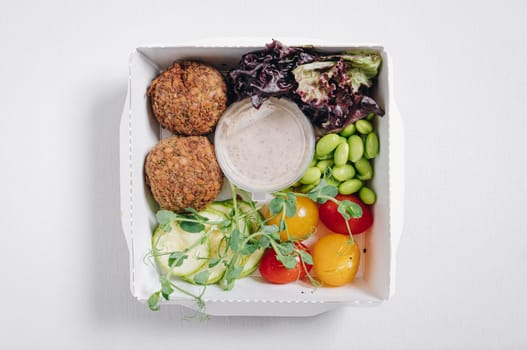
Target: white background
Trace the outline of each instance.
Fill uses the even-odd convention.
[[[0,275],[0,349],[128,349],[204,348],[256,349],[285,348],[368,349],[486,349],[527,348],[527,292],[526,156],[527,10],[526,2],[450,2],[302,1],[175,2],[171,1],[2,1],[0,7]],[[179,42],[213,36],[308,37],[340,42],[375,42],[385,45],[392,54],[395,92],[405,125],[406,159],[405,224],[398,257],[397,292],[391,301],[377,308],[346,308],[311,318],[254,318],[214,317],[208,321],[186,320],[186,310],[168,307],[154,314],[130,296],[128,282],[128,256],[119,221],[118,124],[126,90],[128,53],[138,45]]]

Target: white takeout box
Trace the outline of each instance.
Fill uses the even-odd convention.
[[[370,231],[357,236],[361,248],[367,248],[366,253],[361,255],[361,270],[352,283],[345,286],[333,288],[326,287],[315,289],[305,282],[298,282],[286,285],[273,285],[262,280],[256,271],[254,276],[238,280],[233,290],[225,292],[215,285],[208,286],[204,298],[206,305],[204,312],[211,315],[305,316],[315,315],[342,306],[367,306],[378,305],[390,298],[394,291],[396,254],[397,247],[402,228],[403,206],[403,132],[401,120],[392,95],[389,55],[382,46],[374,45],[334,44],[321,43],[311,40],[281,40],[283,44],[290,46],[314,45],[320,52],[341,52],[353,49],[372,51],[381,53],[383,60],[373,96],[387,114],[376,122],[382,150],[374,162],[375,175],[372,185],[377,194],[378,199],[374,206],[374,224]],[[214,40],[182,45],[138,47],[130,54],[128,92],[120,127],[120,174],[122,226],[130,254],[130,286],[132,295],[145,304],[149,296],[160,288],[157,270],[147,257],[151,248],[151,236],[156,224],[155,213],[158,208],[145,183],[144,170],[144,160],[150,149],[167,133],[162,130],[152,114],[146,94],[150,82],[163,70],[177,60],[189,59],[203,61],[225,72],[236,65],[244,53],[262,49],[268,40]],[[162,303],[161,308],[170,304],[178,304],[197,310],[198,306],[193,299],[175,291],[170,301]],[[195,286],[187,285],[190,290],[199,291]]]

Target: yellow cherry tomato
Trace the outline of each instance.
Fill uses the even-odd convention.
[[[285,221],[287,226],[288,232],[284,230],[280,232],[281,239],[282,241],[291,240],[302,240],[307,238],[310,234],[315,233],[319,218],[317,205],[313,201],[306,197],[296,197],[296,214],[292,217],[285,217]],[[283,216],[283,211],[270,218],[268,222],[269,225],[275,225],[280,227],[280,222]],[[270,216],[269,211],[267,211],[267,217]]]
[[[323,237],[316,242],[312,250],[313,266],[314,271],[319,280],[325,284],[331,286],[341,286],[352,281],[356,274],[360,263],[360,249],[356,241],[352,244],[349,236],[340,234],[333,233]]]

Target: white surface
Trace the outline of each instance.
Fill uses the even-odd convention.
[[[158,349],[174,346],[196,349],[222,345],[240,349],[250,343],[255,348],[388,348],[392,349],[453,348],[527,348],[527,336],[523,333],[527,319],[527,225],[524,220],[527,163],[525,133],[527,127],[525,89],[527,84],[526,3],[518,1],[491,5],[474,2],[399,2],[391,4],[364,1],[330,7],[323,1],[287,5],[284,1],[266,1],[266,8],[246,2],[218,5],[193,2],[183,5],[172,1],[128,2],[2,2],[0,14],[0,111],[1,214],[0,218],[1,276],[0,348],[79,349],[105,348]],[[398,261],[397,289],[392,301],[378,308],[348,308],[313,318],[292,319],[216,317],[208,321],[186,320],[183,310],[171,307],[154,314],[132,299],[128,289],[127,254],[118,219],[118,124],[126,88],[128,54],[131,47],[214,36],[241,35],[281,38],[287,36],[333,38],[337,41],[382,42],[393,56],[395,94],[406,126],[406,214]]]

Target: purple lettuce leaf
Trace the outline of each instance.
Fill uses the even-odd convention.
[[[279,41],[273,40],[271,43],[266,45],[265,49],[243,55],[238,66],[229,72],[229,82],[231,87],[234,100],[240,100],[247,97],[251,98],[252,103],[255,108],[259,108],[265,99],[269,97],[281,97],[291,95],[297,87],[297,83],[292,74],[292,71],[296,66],[314,61],[316,59],[316,55],[302,48],[295,48],[284,46]]]

